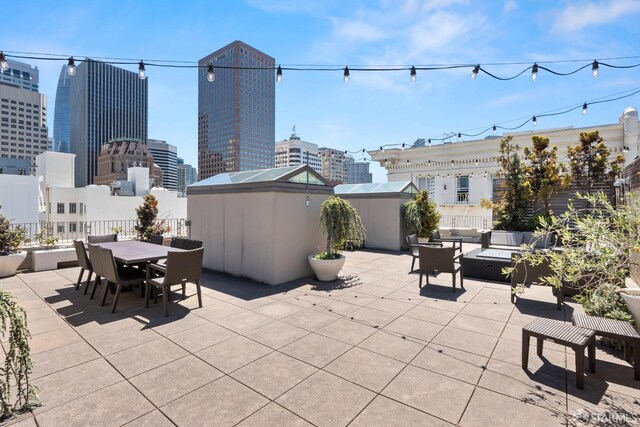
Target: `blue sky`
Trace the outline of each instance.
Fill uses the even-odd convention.
[[[347,0],[143,1],[58,1],[4,2],[0,50],[53,53],[80,58],[85,56],[195,61],[237,38],[275,57],[283,67],[304,64],[345,66],[390,65],[478,64],[500,76],[513,75],[535,62],[581,60],[574,63],[543,64],[560,72],[568,72],[595,59],[615,65],[640,64],[639,28],[640,0],[495,1],[415,0],[351,1]],[[418,72],[416,84],[410,84],[408,72],[367,73],[352,71],[350,83],[344,85],[341,72],[288,71],[276,88],[276,141],[289,137],[293,125],[302,139],[325,146],[353,151],[388,144],[412,143],[417,138],[436,138],[451,132],[472,132],[495,124],[516,125],[533,116],[640,87],[640,67],[626,70],[601,67],[598,79],[591,78],[590,67],[570,77],[559,77],[540,70],[537,82],[531,82],[530,71],[511,81],[497,81],[482,73],[472,82],[469,69]],[[179,147],[179,156],[197,167],[197,82],[195,70],[149,68],[149,138],[163,139]],[[592,106],[585,116],[578,110],[568,114],[538,119],[538,128],[577,127],[615,123],[627,105],[639,106],[639,94],[627,99]],[[61,62],[31,61],[40,68],[41,91],[47,95],[52,120],[56,84]],[[374,181],[386,181],[384,170],[373,164]],[[482,64],[522,62],[518,65],[491,66]],[[530,123],[521,129],[533,129]]]

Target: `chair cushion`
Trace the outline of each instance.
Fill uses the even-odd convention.
[[[522,242],[522,233],[516,231],[512,232],[496,231],[492,231],[491,236],[491,245],[510,246],[519,246]]]

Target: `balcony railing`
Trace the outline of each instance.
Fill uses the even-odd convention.
[[[42,221],[35,223],[24,223],[12,224],[12,227],[21,226],[25,228],[26,234],[26,245],[37,245],[41,243],[38,240],[39,235],[43,238],[58,238],[56,244],[67,243],[77,239],[86,240],[87,235],[100,235],[117,233],[121,239],[129,239],[137,237],[137,233],[134,228],[137,224],[137,220],[106,220],[102,221],[82,221],[52,222]],[[188,227],[184,218],[170,218],[161,220],[165,229],[165,234],[176,236],[188,236]]]
[[[469,193],[463,192],[452,195],[446,195],[436,198],[437,205],[479,205],[481,202],[481,197],[470,196]]]
[[[467,228],[474,228],[480,230],[486,230],[491,229],[492,220],[492,216],[454,215],[442,215],[441,217],[439,226],[442,228],[450,228],[454,229]]]

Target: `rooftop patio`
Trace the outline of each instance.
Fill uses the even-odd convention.
[[[476,426],[496,425],[568,425],[604,422],[633,425],[640,420],[640,385],[621,353],[598,344],[596,374],[587,373],[584,390],[576,390],[573,350],[546,342],[543,360],[535,354],[533,339],[528,373],[521,369],[521,327],[537,316],[568,321],[582,307],[568,300],[559,312],[549,287],[530,287],[514,307],[510,302],[508,284],[465,279],[465,290],[451,293],[451,275],[442,273],[420,291],[417,273],[408,274],[412,259],[407,253],[358,251],[349,253],[339,282],[325,284],[309,279],[274,287],[207,271],[203,279],[203,308],[198,308],[194,286],[187,286],[188,298],[170,307],[170,317],[164,318],[160,302],[146,309],[137,291],[122,294],[116,314],[74,289],[78,268],[22,274],[0,280],[0,287],[13,293],[28,314],[34,368],[31,381],[38,386],[42,406],[6,423],[17,425],[243,425],[314,425],[327,426],[450,425]],[[465,243],[464,252],[479,246]]]

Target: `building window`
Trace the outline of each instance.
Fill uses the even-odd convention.
[[[85,228],[85,224],[84,222],[80,222],[80,232],[83,233]]]
[[[65,232],[65,228],[64,223],[58,223],[57,226],[57,233],[63,233]]]
[[[468,203],[469,199],[469,176],[467,175],[457,176],[457,203]]]
[[[81,215],[85,213],[84,208],[84,204],[81,202],[79,206],[80,210],[79,212],[80,214]]]
[[[57,213],[60,214],[64,214],[65,212],[64,203],[57,203]]]
[[[428,194],[429,192],[429,198],[433,200],[435,199],[435,178],[431,177],[427,179]]]
[[[73,233],[77,232],[77,224],[78,223],[73,222],[69,223],[69,232],[73,232]]]
[[[74,214],[77,213],[77,204],[75,203],[69,203],[69,212],[70,214]]]
[[[418,180],[417,185],[419,190],[425,190],[427,187],[427,178],[423,177],[419,177]]]

